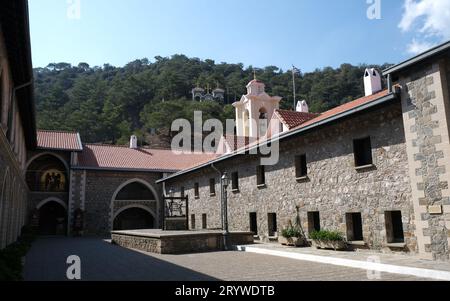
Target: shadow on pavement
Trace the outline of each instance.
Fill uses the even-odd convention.
[[[113,245],[101,238],[82,238],[42,237],[35,241],[25,260],[24,279],[28,281],[67,281],[66,272],[69,265],[65,262],[69,256],[75,255],[81,258],[81,280],[88,281],[214,281],[221,280],[183,267],[182,267],[142,253]]]

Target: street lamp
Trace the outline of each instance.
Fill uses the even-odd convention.
[[[174,196],[174,188],[172,187],[170,188],[168,193],[169,197],[173,198]]]
[[[224,231],[223,235],[224,239],[224,246],[225,250],[228,250],[228,236],[229,232],[228,225],[227,194],[227,189],[230,183],[230,180],[227,173],[225,172],[222,177],[221,180],[223,189],[222,193],[223,197],[223,207],[222,205],[223,210],[224,226]]]

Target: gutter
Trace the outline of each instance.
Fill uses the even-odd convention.
[[[180,171],[178,170],[172,170],[152,169],[143,169],[123,168],[116,168],[110,167],[112,168],[92,167],[76,166],[72,166],[71,169],[74,170],[81,170],[102,171],[110,171],[131,172],[144,172],[165,173],[175,173]]]
[[[423,61],[435,55],[437,55],[447,50],[450,50],[450,41],[449,41],[445,43],[437,46],[425,52],[414,57],[403,62],[383,70],[382,74],[385,76],[389,74],[397,73],[401,70]]]
[[[308,126],[289,132],[284,135],[275,137],[269,140],[260,143],[256,145],[249,148],[244,148],[240,150],[234,152],[230,154],[227,154],[216,159],[200,165],[174,174],[170,176],[156,181],[155,183],[159,184],[160,183],[194,171],[228,159],[247,152],[256,148],[266,145],[275,141],[277,141],[303,133],[321,126],[346,117],[377,106],[381,104],[387,103],[394,100],[398,99],[399,91],[394,89],[394,92],[388,94],[376,100],[369,102],[357,107],[312,124]]]

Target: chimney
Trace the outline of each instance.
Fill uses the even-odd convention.
[[[298,101],[296,108],[296,112],[309,113],[309,109],[306,101],[304,100],[300,101]]]
[[[369,96],[374,94],[382,90],[381,78],[379,72],[375,69],[373,68],[369,68],[365,70],[364,78],[365,96]]]
[[[137,136],[133,135],[132,135],[130,139],[130,147],[131,149],[135,149],[139,148],[137,146]]]

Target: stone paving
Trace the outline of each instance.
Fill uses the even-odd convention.
[[[362,270],[295,260],[279,257],[241,252],[219,252],[183,255],[165,255],[151,254],[122,248],[111,244],[106,240],[95,238],[40,238],[33,245],[26,258],[24,273],[25,280],[49,280],[66,280],[67,256],[76,255],[81,258],[81,274],[82,280],[115,281],[207,281],[221,280],[236,281],[271,281],[275,280],[284,281],[316,280],[361,281],[369,280],[366,271]],[[402,281],[427,280],[410,276],[382,273],[380,280],[384,281],[389,280]]]
[[[390,253],[383,253],[370,250],[346,251],[338,251],[309,248],[295,248],[273,243],[259,243],[252,245],[247,245],[263,249],[280,251],[314,255],[346,259],[365,261],[370,257],[376,256],[380,259],[380,263],[401,266],[419,268],[437,270],[446,271],[450,271],[450,262],[436,261],[419,258],[417,255],[410,254]]]

